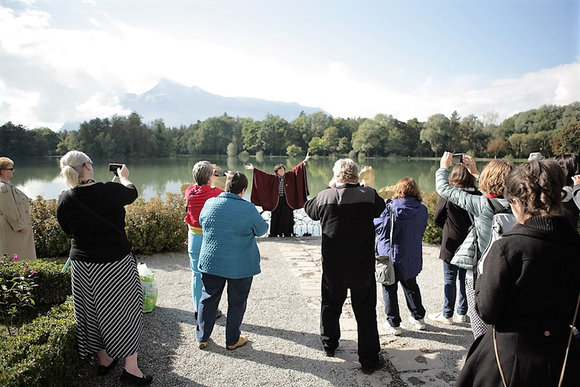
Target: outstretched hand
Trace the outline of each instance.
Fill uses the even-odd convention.
[[[245,165],[245,169],[249,170],[253,170],[254,168],[254,166],[250,163],[247,165]]]
[[[307,163],[311,157],[309,154],[309,152],[307,152],[307,154],[304,160],[303,159],[303,163]]]

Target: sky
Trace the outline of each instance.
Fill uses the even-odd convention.
[[[424,122],[431,115],[441,113],[449,117],[456,110],[462,117],[473,114],[484,120],[496,117],[497,123],[518,112],[537,108],[545,104],[563,105],[580,100],[580,1],[574,0],[232,0],[0,0],[0,124],[10,121],[28,128],[45,127],[58,130],[64,123],[129,114],[119,103],[119,97],[127,93],[142,94],[164,78],[226,97],[250,97],[319,107],[335,117],[373,117],[377,114],[389,114],[403,122],[414,117]]]

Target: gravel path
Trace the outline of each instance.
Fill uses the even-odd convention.
[[[265,238],[259,240],[262,262],[262,273],[254,278],[241,331],[249,336],[250,343],[232,352],[225,349],[225,318],[218,319],[207,349],[199,350],[195,344],[195,325],[191,303],[191,274],[187,254],[181,253],[138,257],[139,262],[145,262],[155,273],[159,288],[159,297],[155,311],[145,315],[143,336],[139,362],[142,370],[155,376],[153,386],[404,386],[408,385],[443,386],[453,385],[472,340],[471,333],[467,324],[447,326],[428,322],[426,331],[405,330],[403,336],[396,337],[385,334],[383,303],[380,295],[377,305],[381,343],[385,357],[389,360],[385,368],[370,375],[365,375],[360,371],[356,353],[356,323],[347,300],[341,320],[342,338],[335,358],[327,358],[321,348],[319,333],[320,284],[320,238],[299,238],[277,239]],[[424,246],[424,268],[418,279],[427,313],[438,312],[442,307],[442,264],[437,258],[438,247]],[[95,362],[80,371],[74,386],[116,386],[122,369],[120,365],[107,377],[95,377]],[[399,300],[403,321],[409,316],[401,290]],[[225,292],[219,308],[227,312]]]

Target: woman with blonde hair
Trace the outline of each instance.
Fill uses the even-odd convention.
[[[385,327],[390,334],[399,335],[403,332],[400,327],[401,321],[397,297],[398,283],[402,286],[408,308],[411,313],[410,322],[416,329],[421,330],[425,328],[424,317],[426,312],[422,302],[420,290],[416,278],[422,269],[422,237],[427,225],[428,213],[426,206],[421,203],[422,199],[420,191],[414,179],[409,177],[405,177],[397,182],[392,201],[388,201],[385,209],[381,215],[374,220],[375,230],[377,236],[376,249],[378,255],[392,257],[395,270],[395,283],[391,285],[382,285],[383,291],[383,297],[387,319]],[[393,222],[393,232],[391,241],[391,222]]]
[[[477,236],[477,251],[482,252],[487,248],[491,235],[491,226],[493,215],[498,212],[497,208],[504,209],[509,208],[507,200],[503,198],[504,191],[508,174],[513,170],[514,166],[512,162],[501,160],[492,160],[480,174],[476,167],[475,160],[469,155],[464,155],[462,163],[475,178],[479,178],[479,189],[485,192],[485,195],[479,196],[473,195],[459,188],[449,185],[449,168],[452,164],[452,152],[445,152],[440,161],[440,167],[436,173],[436,189],[438,194],[450,202],[467,211],[472,217]],[[479,257],[471,256],[469,262],[462,262],[467,271],[466,276],[466,289],[468,305],[468,313],[474,338],[483,335],[487,329],[487,325],[481,320],[475,311],[474,284],[473,265]],[[471,244],[471,240],[467,237],[463,244]],[[475,256],[476,250],[471,250]]]
[[[14,161],[7,157],[0,157],[0,256],[6,256],[13,260],[16,256],[19,259],[36,259],[36,253],[34,243],[34,236],[30,217],[29,200],[27,196],[13,185],[10,181],[14,174]]]
[[[116,171],[120,182],[95,182],[94,177],[93,162],[84,152],[70,151],[60,159],[61,175],[71,188],[60,195],[57,206],[57,219],[64,232],[71,237],[72,289],[74,305],[74,314],[77,326],[77,344],[79,355],[83,358],[97,354],[99,364],[97,375],[106,375],[113,369],[120,358],[125,358],[124,368],[120,377],[121,382],[142,385],[150,384],[154,377],[144,375],[137,365],[137,355],[143,327],[142,320],[142,289],[135,259],[131,251],[131,245],[125,233],[125,206],[135,201],[138,195],[135,187],[128,179],[129,171],[124,164]]]

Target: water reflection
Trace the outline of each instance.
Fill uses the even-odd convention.
[[[137,187],[141,196],[146,200],[158,196],[164,197],[165,192],[179,193],[183,184],[192,184],[193,180],[191,173],[193,165],[200,160],[207,160],[225,169],[243,171],[249,179],[250,185],[246,195],[247,200],[251,191],[252,178],[251,171],[244,169],[245,162],[236,157],[214,156],[194,156],[186,158],[138,159],[118,160],[93,160],[96,180],[101,181],[111,180],[112,176],[107,167],[109,162],[125,162],[130,170],[130,179]],[[15,173],[12,182],[32,199],[39,195],[47,199],[56,199],[67,186],[58,176],[59,172],[58,161],[55,157],[31,160],[15,160]],[[368,158],[358,164],[361,169],[367,164],[375,169],[375,184],[377,188],[392,185],[405,176],[411,176],[417,181],[422,191],[434,191],[434,176],[440,162],[434,160],[375,159]],[[307,171],[310,198],[326,187],[332,176],[332,169],[335,159],[328,158],[310,159]],[[282,162],[289,170],[302,160],[302,158],[272,157],[266,156],[261,158],[250,157],[248,161],[261,170],[272,173],[275,165]],[[477,167],[483,170],[483,164]]]

